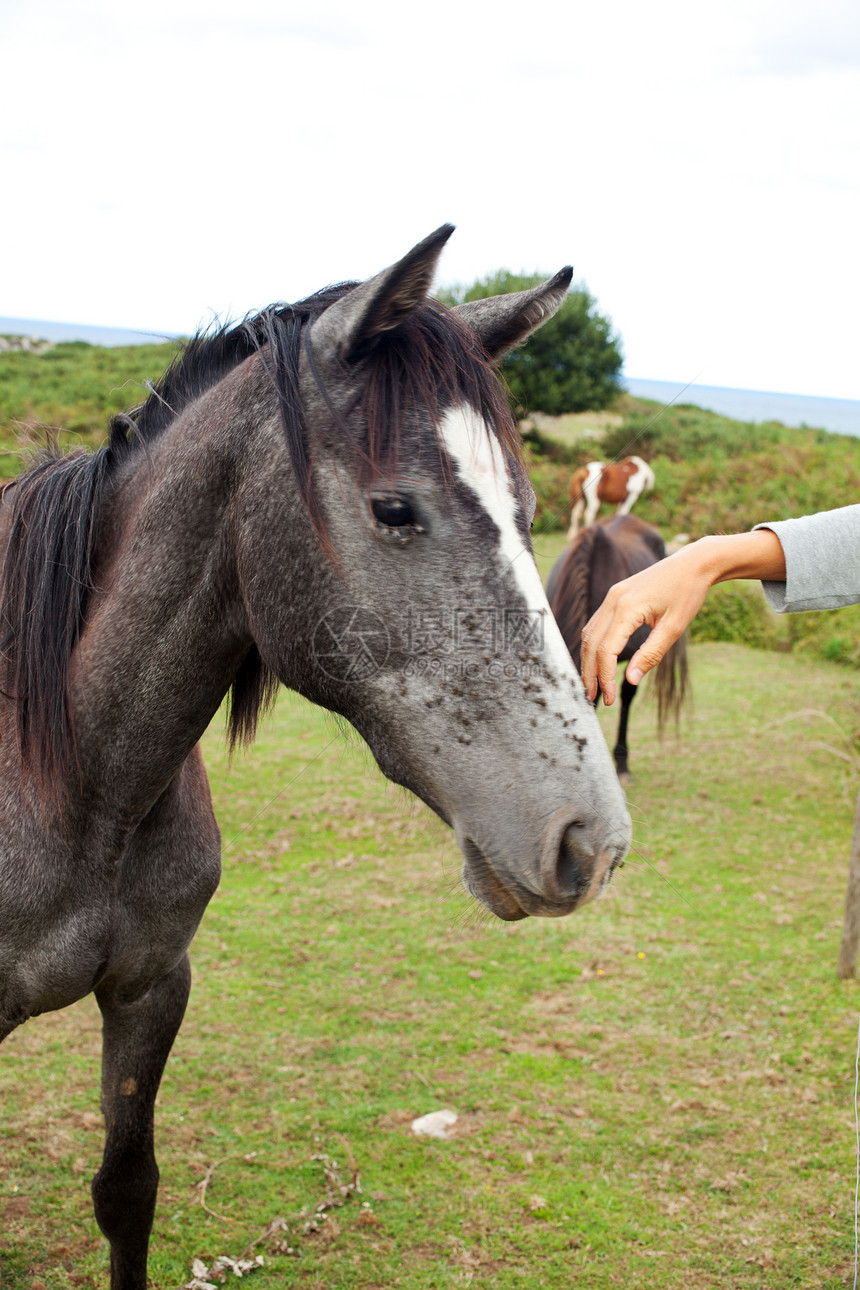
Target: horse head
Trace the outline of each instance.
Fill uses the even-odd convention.
[[[492,363],[552,315],[562,301],[572,273],[567,268],[538,288],[446,309],[426,297],[440,252],[452,229],[446,225],[380,274],[337,295],[303,327],[298,360],[280,380],[300,403],[300,442],[291,439],[286,462],[281,428],[260,413],[272,442],[261,480],[250,477],[239,498],[239,575],[252,633],[265,665],[285,683],[349,720],[365,738],[385,775],[414,792],[454,829],[463,855],[463,879],[468,890],[502,919],[565,914],[597,894],[630,845],[630,822],[608,750],[546,600],[532,554],[529,531],[534,505],[514,426]],[[282,523],[283,506],[292,506],[291,523]],[[287,577],[289,594],[274,594]]]

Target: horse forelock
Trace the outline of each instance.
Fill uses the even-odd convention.
[[[329,410],[338,423],[340,444],[347,444],[362,481],[396,477],[405,438],[415,434],[416,424],[431,425],[441,454],[446,455],[446,438],[441,428],[450,409],[465,406],[477,414],[488,432],[517,464],[522,466],[522,448],[504,388],[479,339],[454,312],[435,302],[429,301],[406,316],[397,327],[378,335],[359,372],[361,387],[354,417],[329,405]],[[327,394],[322,377],[316,376],[324,398]]]

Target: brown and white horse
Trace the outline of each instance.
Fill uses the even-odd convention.
[[[604,463],[593,461],[577,469],[570,481],[571,517],[567,540],[572,541],[576,535],[585,510],[584,527],[590,527],[595,523],[600,505],[604,502],[617,505],[616,514],[626,515],[644,491],[654,486],[655,478],[650,466],[640,457],[634,456],[619,462]]]

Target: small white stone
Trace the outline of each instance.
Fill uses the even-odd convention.
[[[417,1135],[445,1139],[451,1136],[449,1130],[458,1120],[457,1114],[449,1109],[442,1109],[424,1115],[413,1120],[411,1124],[412,1131]]]

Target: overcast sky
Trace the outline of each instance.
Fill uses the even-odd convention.
[[[1,315],[187,333],[214,315],[236,317],[278,299],[295,300],[329,282],[372,275],[444,221],[459,226],[443,257],[440,282],[468,281],[501,267],[549,274],[570,262],[619,331],[630,376],[860,399],[858,304],[860,297],[860,7],[855,0],[727,0],[707,7],[674,0],[475,2],[443,0],[417,7],[398,1],[150,0],[138,5],[108,0],[0,0]]]

